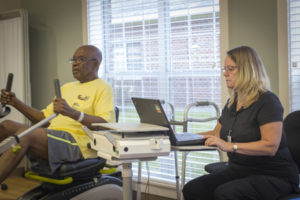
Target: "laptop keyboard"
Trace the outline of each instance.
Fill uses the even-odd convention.
[[[202,135],[195,134],[191,133],[184,133],[182,134],[175,134],[178,141],[187,140],[197,140],[202,139]]]

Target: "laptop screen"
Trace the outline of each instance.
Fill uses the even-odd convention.
[[[158,125],[170,128],[170,125],[168,120],[163,109],[161,104],[159,100],[155,99],[148,99],[142,98],[132,97],[132,101],[140,118],[141,122],[142,123],[146,123]]]
[[[132,97],[132,101],[140,118],[141,122],[141,123],[145,123],[163,126],[169,128],[169,132],[168,130],[170,140],[172,145],[178,146],[183,145],[203,145],[205,141],[202,136],[195,134],[190,133],[190,134],[184,133],[186,134],[181,134],[175,135],[172,129],[161,104],[160,100],[154,99],[149,99]]]

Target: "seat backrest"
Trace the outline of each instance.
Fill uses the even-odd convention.
[[[300,111],[295,111],[291,113],[284,119],[283,125],[287,139],[287,144],[290,151],[294,160],[298,167],[300,174]]]

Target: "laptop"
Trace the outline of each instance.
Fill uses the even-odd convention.
[[[205,140],[202,135],[200,135],[193,133],[174,133],[174,132],[169,122],[159,99],[151,99],[132,97],[132,101],[138,114],[140,118],[141,123],[147,123],[161,126],[169,128],[168,134],[171,142],[171,145],[175,146],[194,145],[204,145],[205,141]]]

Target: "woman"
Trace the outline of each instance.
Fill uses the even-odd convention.
[[[202,176],[188,182],[184,187],[183,192],[185,200],[234,199],[246,199],[273,200],[292,192],[297,188],[299,183],[298,176],[298,170],[293,160],[287,147],[286,140],[282,125],[283,117],[283,108],[278,98],[273,93],[269,91],[269,80],[265,70],[261,59],[253,48],[245,46],[241,46],[228,51],[223,70],[224,75],[230,96],[222,112],[222,114],[214,130],[203,134],[206,139],[205,145],[210,146],[215,146],[228,153],[229,161],[229,166],[218,172]]]

